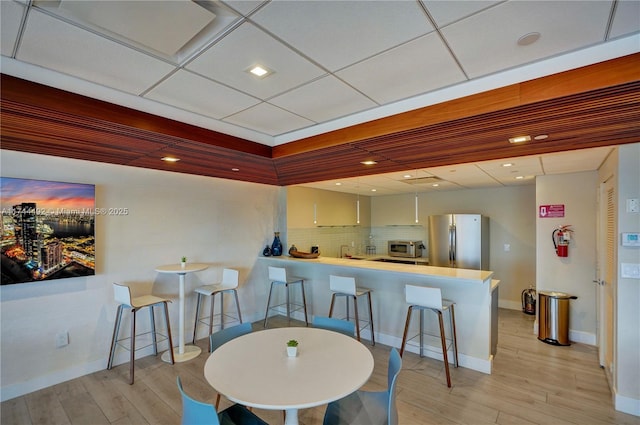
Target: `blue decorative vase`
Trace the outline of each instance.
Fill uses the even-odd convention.
[[[271,247],[271,255],[274,256],[281,256],[282,254],[282,244],[280,239],[279,232],[274,232],[274,240]]]

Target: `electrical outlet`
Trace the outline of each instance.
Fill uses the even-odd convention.
[[[61,348],[68,345],[69,343],[69,334],[67,331],[63,331],[56,334],[56,348]]]
[[[504,244],[504,250],[505,252],[509,252],[511,247],[510,248],[510,244]]]

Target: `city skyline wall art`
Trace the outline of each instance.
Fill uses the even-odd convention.
[[[6,285],[33,282],[45,282],[56,279],[95,275],[95,185],[4,177],[0,177],[0,205],[2,213],[0,224],[1,246],[1,284]]]

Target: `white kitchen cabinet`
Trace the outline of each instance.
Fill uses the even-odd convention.
[[[370,197],[338,192],[295,186],[287,188],[287,222],[289,228],[301,228],[331,226],[370,226],[371,206]],[[358,223],[358,199],[360,204],[359,211],[360,224]]]

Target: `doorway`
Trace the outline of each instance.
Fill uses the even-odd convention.
[[[599,351],[599,363],[605,370],[610,386],[614,388],[613,373],[615,354],[614,350],[615,324],[615,307],[614,303],[616,282],[614,276],[616,252],[616,196],[613,175],[600,184],[599,203],[599,227],[597,248],[598,252],[597,257],[597,278],[595,282],[598,286],[597,293],[597,334],[597,340]]]

